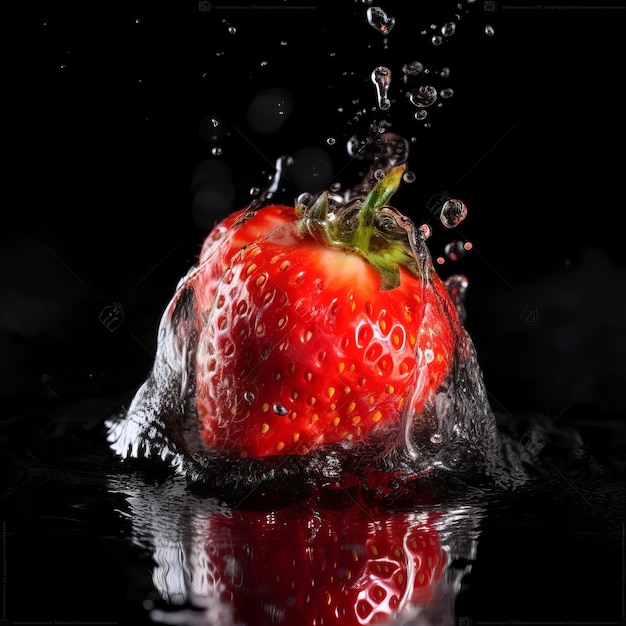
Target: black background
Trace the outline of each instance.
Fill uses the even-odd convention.
[[[474,246],[459,262],[446,261],[439,269],[444,276],[459,272],[468,276],[467,319],[494,407],[500,412],[600,424],[626,414],[626,265],[623,240],[624,172],[623,56],[626,9],[615,4],[488,2],[379,3],[397,21],[386,38],[366,22],[367,3],[346,0],[341,3],[274,2],[250,5],[224,2],[118,3],[29,2],[9,26],[16,34],[5,72],[7,170],[0,248],[0,388],[8,420],[70,411],[73,420],[105,413],[130,399],[152,365],[158,320],[179,279],[194,262],[211,220],[248,203],[250,187],[267,187],[276,159],[312,147],[326,152],[326,176],[307,178],[311,186],[340,182],[344,188],[357,184],[362,163],[352,160],[344,148],[351,135],[365,136],[372,120],[389,122],[391,131],[411,140],[408,164],[417,179],[394,196],[394,205],[433,229],[431,252],[437,258],[451,239],[469,240]],[[422,60],[438,86],[451,86],[455,96],[429,111],[430,128],[415,120],[401,80],[403,64]],[[250,125],[248,110],[255,97],[266,88],[284,89],[293,99],[293,112],[275,133],[259,133]],[[222,209],[198,219],[194,173],[217,146],[231,179],[230,188],[221,178],[213,185]],[[457,231],[446,230],[428,208],[444,192],[463,199],[470,212]],[[380,64],[392,69],[391,109],[379,111],[369,73]],[[38,575],[54,577],[65,546],[46,545],[46,521],[35,536],[50,560]],[[301,191],[319,191],[290,179],[276,196],[288,203]],[[447,21],[457,21],[457,32],[438,47],[429,41]],[[219,137],[208,142],[202,120],[219,118]],[[517,575],[532,591],[531,566]],[[103,576],[115,579],[115,562],[107,562]],[[96,595],[86,578],[76,592]],[[447,65],[451,76],[444,81],[435,73]],[[146,584],[146,571],[138,571],[134,584]],[[22,428],[17,446],[29,441]],[[117,306],[114,324],[105,316]],[[483,33],[486,25],[494,26],[494,36]],[[587,568],[594,554],[584,554]]]
[[[417,180],[399,192],[393,202],[416,221],[432,225],[431,253],[437,258],[451,239],[470,240],[475,248],[459,262],[443,264],[441,274],[463,273],[469,278],[468,320],[493,397],[508,410],[522,407],[557,413],[578,402],[605,410],[624,409],[624,256],[622,239],[624,118],[621,94],[624,6],[463,3],[431,3],[413,11],[398,3],[382,6],[396,21],[387,38],[366,22],[367,4],[347,1],[328,8],[311,3],[240,4],[230,3],[125,3],[123,8],[83,3],[29,3],[15,50],[16,85],[6,91],[8,135],[17,140],[10,154],[8,184],[16,192],[5,197],[2,261],[2,389],[12,397],[62,397],[84,384],[132,385],[151,365],[157,320],[182,273],[192,264],[209,225],[218,217],[247,203],[251,186],[266,188],[277,158],[309,147],[326,151],[328,166],[311,184],[340,182],[344,188],[357,184],[362,164],[348,157],[345,144],[353,134],[364,138],[372,120],[389,122],[390,130],[410,140],[409,168]],[[194,172],[217,146],[230,173],[232,194],[214,214],[194,215]],[[415,119],[402,82],[402,65],[421,60],[437,86],[453,88],[455,96],[430,109],[429,129]],[[276,132],[258,133],[249,123],[246,111],[257,94],[267,88],[281,88],[293,98],[293,112]],[[467,203],[469,216],[456,233],[443,228],[428,208],[442,192],[457,196]],[[379,111],[370,73],[379,64],[392,70],[390,110]],[[99,320],[103,309],[120,304],[123,318],[113,331]],[[438,47],[429,42],[446,21],[457,21],[457,32]],[[319,191],[305,183],[283,186],[276,199],[289,202],[301,191]],[[213,116],[220,121],[217,140],[207,140],[201,125]],[[436,72],[449,66],[450,78],[439,79]],[[486,25],[494,26],[494,36],[483,33]]]

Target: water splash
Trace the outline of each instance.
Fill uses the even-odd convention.
[[[369,128],[369,133],[361,139],[358,135],[354,135],[348,140],[347,149],[348,154],[356,159],[370,163],[370,167],[364,175],[361,183],[347,191],[346,200],[368,192],[377,181],[377,171],[382,170],[383,174],[388,173],[394,167],[407,161],[409,154],[409,142],[403,137],[387,130],[388,124],[373,122]]]
[[[259,205],[271,200],[280,187],[286,168],[293,164],[293,157],[287,155],[283,155],[276,160],[274,173],[270,179],[270,183],[266,189],[259,192],[256,202]]]
[[[463,323],[466,321],[467,314],[466,312],[465,301],[469,284],[469,282],[466,276],[462,274],[456,274],[446,278],[445,285],[451,299],[455,305],[458,314]]]

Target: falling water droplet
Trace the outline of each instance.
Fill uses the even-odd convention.
[[[441,27],[441,31],[442,35],[448,37],[454,34],[456,30],[456,24],[453,22],[448,22]]]
[[[380,169],[375,170],[374,174],[374,178],[379,181],[383,180],[385,177],[385,172],[383,169],[379,168]]]
[[[423,85],[416,89],[408,92],[408,96],[411,103],[418,107],[423,108],[431,106],[437,99],[437,91],[433,86],[427,85]]]
[[[443,436],[440,432],[436,432],[431,435],[430,440],[433,444],[438,444],[442,442],[443,440]]]
[[[440,75],[442,78],[446,78],[449,77],[450,73],[450,68],[449,67],[445,67],[440,70]]]
[[[414,172],[410,171],[405,171],[402,177],[403,182],[404,182],[408,184],[412,183],[416,180],[416,176]]]
[[[441,223],[447,228],[456,228],[467,216],[467,207],[461,200],[450,198],[443,205],[440,217]]]
[[[391,30],[395,24],[395,19],[392,17],[388,17],[385,11],[379,7],[369,7],[366,14],[367,20],[370,25],[381,33],[387,35]]]
[[[246,402],[251,403],[255,400],[255,396],[253,392],[249,391],[246,391],[243,396]]]
[[[403,65],[402,70],[404,74],[412,76],[416,76],[422,73],[424,69],[423,64],[419,61],[413,61],[413,62]]]
[[[390,101],[388,97],[389,84],[391,77],[391,71],[387,68],[383,66],[379,66],[372,71],[371,79],[376,88],[377,92],[378,105],[381,110],[386,110],[390,108]]]
[[[445,99],[447,99],[453,96],[454,92],[452,88],[445,88],[440,91],[440,96]]]
[[[487,25],[484,27],[484,31],[487,36],[492,36],[495,34],[495,30],[493,26],[491,25]]]
[[[211,153],[214,156],[221,156],[222,154],[222,148],[218,146],[216,146],[212,148]]]
[[[444,251],[446,255],[450,260],[455,261],[460,260],[464,255],[466,250],[462,241],[455,240],[450,242],[445,246]]]
[[[335,145],[336,141],[337,140],[333,137],[328,137],[326,140],[327,145],[331,145],[329,146]]]
[[[222,19],[222,23],[226,25],[227,29],[229,34],[236,34],[237,32],[237,28],[231,25],[226,19]]]
[[[277,403],[273,403],[272,409],[276,415],[282,416],[286,416],[289,412],[288,409],[281,404]]]
[[[442,44],[443,40],[443,38],[439,35],[435,35],[431,37],[431,42],[434,46],[438,46]]]
[[[428,113],[425,109],[421,109],[421,110],[415,112],[414,114],[414,118],[419,121],[425,120],[428,115]]]

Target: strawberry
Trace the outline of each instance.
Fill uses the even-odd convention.
[[[244,211],[217,226],[203,246],[195,282],[196,304],[201,322],[196,359],[198,413],[205,445],[243,458],[305,453],[326,443],[357,442],[398,429],[405,413],[420,414],[429,395],[439,387],[449,372],[459,322],[443,283],[418,254],[418,234],[411,223],[385,204],[398,185],[403,169],[399,167],[373,189],[366,199],[335,210],[324,193],[308,206],[292,207],[273,205],[254,211]]]
[[[262,474],[268,463],[285,463],[284,459],[302,459],[302,466],[322,468],[323,476],[343,474],[329,465],[332,456],[342,467],[347,459],[364,460],[366,483],[372,480],[372,455],[383,460],[386,481],[398,467],[388,460],[397,453],[412,466],[413,477],[435,466],[459,466],[462,456],[484,455],[497,446],[495,430],[472,345],[444,283],[434,270],[422,230],[388,203],[400,184],[406,165],[395,166],[366,193],[343,203],[336,194],[302,195],[294,206],[254,203],[220,222],[208,233],[196,264],[181,281],[161,320],[157,356],[151,375],[137,393],[126,415],[109,422],[109,439],[114,450],[125,458],[157,456],[184,470],[190,465],[212,478],[230,475],[219,463],[232,461]],[[451,451],[445,458],[443,440]]]
[[[446,582],[443,573],[450,564],[445,550],[440,542],[436,513],[400,512],[394,513],[371,511],[353,502],[339,508],[328,508],[306,501],[270,510],[236,509],[225,514],[213,513],[198,519],[194,526],[200,552],[193,557],[198,569],[191,567],[191,582],[196,594],[196,600],[212,614],[219,614],[223,624],[296,624],[306,626],[318,624],[350,626],[388,623],[392,620],[415,617],[425,606],[442,595]]]

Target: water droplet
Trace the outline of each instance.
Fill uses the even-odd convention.
[[[455,261],[461,259],[464,255],[466,250],[465,249],[462,241],[455,240],[450,242],[445,246],[444,251],[446,255],[450,260]]]
[[[405,171],[402,178],[403,182],[404,182],[408,184],[412,183],[416,180],[416,176],[414,172],[410,171]]]
[[[434,46],[438,46],[442,44],[443,40],[443,38],[439,35],[435,35],[431,38],[431,42]]]
[[[453,96],[454,92],[452,88],[445,88],[440,91],[440,96],[445,99],[447,99]]]
[[[431,106],[437,99],[437,91],[433,86],[427,85],[423,85],[416,89],[408,92],[408,96],[411,103],[418,107],[423,108]]]
[[[249,391],[246,391],[243,396],[246,402],[251,403],[255,400],[255,396],[253,392]]]
[[[428,113],[425,109],[421,109],[421,110],[415,112],[414,114],[414,118],[419,121],[425,120],[428,115]]]
[[[467,216],[467,207],[461,200],[450,198],[443,205],[440,217],[441,223],[447,228],[456,228]]]
[[[369,7],[366,14],[367,20],[370,26],[371,26],[386,36],[391,30],[395,24],[395,19],[392,17],[388,17],[384,10],[379,7]]]
[[[450,73],[450,68],[449,67],[445,67],[440,70],[440,75],[442,78],[446,78],[449,77]]]
[[[326,139],[326,143],[329,145],[335,145],[336,141],[337,140],[333,137],[329,137]]]
[[[493,26],[491,25],[487,25],[484,27],[484,31],[487,36],[492,36],[495,34],[495,30]]]
[[[443,440],[443,436],[441,433],[437,432],[431,435],[430,440],[433,444],[438,444],[442,442]]]
[[[249,195],[253,197],[258,196],[260,192],[260,188],[255,186],[252,186],[249,191]]]
[[[214,156],[221,156],[222,154],[222,148],[218,146],[216,146],[212,148],[211,153]]]
[[[434,353],[432,349],[428,348],[424,350],[424,354],[425,360],[427,364],[432,362],[434,359]]]
[[[374,178],[379,181],[384,179],[385,177],[385,172],[383,169],[379,168],[374,173]]]
[[[236,34],[237,32],[237,28],[231,25],[226,19],[222,19],[222,23],[226,25],[229,34]]]
[[[305,207],[308,207],[313,200],[314,198],[312,194],[308,192],[303,192],[298,196],[296,200],[297,204],[301,205]]]
[[[383,66],[379,66],[372,71],[371,79],[375,86],[377,91],[378,106],[382,110],[386,110],[390,108],[390,101],[388,97],[389,84],[391,79],[391,71],[387,68]]]
[[[426,240],[431,237],[432,233],[432,230],[429,224],[422,224],[419,228],[419,229],[424,240]]]
[[[281,404],[277,403],[273,403],[272,409],[276,415],[282,416],[286,416],[289,412],[288,409]]]
[[[423,64],[419,61],[413,61],[413,62],[403,65],[402,70],[404,74],[412,76],[416,76],[420,74],[424,69]]]
[[[453,22],[448,22],[441,27],[441,34],[447,37],[450,36],[454,34],[456,30],[456,24]]]

